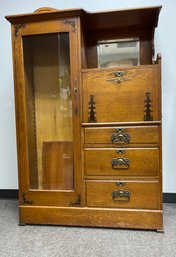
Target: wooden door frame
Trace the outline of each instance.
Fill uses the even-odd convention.
[[[81,125],[80,104],[80,77],[79,73],[80,67],[80,49],[79,51],[80,44],[79,40],[80,36],[80,23],[78,18],[67,19],[63,19],[48,21],[41,21],[36,23],[32,23],[12,25],[13,49],[14,73],[15,98],[16,118],[17,143],[18,159],[19,181],[19,197],[20,205],[35,205],[40,206],[44,205],[57,206],[82,206],[83,191],[82,188],[83,184],[81,158],[82,160],[81,147],[81,130],[80,123]],[[70,40],[70,50],[71,84],[72,103],[73,111],[73,136],[74,140],[73,144],[74,150],[74,191],[54,191],[29,189],[29,168],[28,151],[27,128],[27,123],[25,99],[25,82],[24,71],[23,48],[22,36],[57,33],[61,32],[69,32]],[[74,64],[76,59],[76,65]]]

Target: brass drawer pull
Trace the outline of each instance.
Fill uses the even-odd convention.
[[[130,165],[130,162],[128,158],[112,158],[112,168],[127,168],[128,169]]]
[[[113,191],[112,194],[112,198],[114,202],[126,202],[130,201],[131,193],[129,191],[125,190],[115,190],[117,191]]]
[[[112,143],[123,143],[121,142],[125,143],[129,143],[130,141],[130,135],[126,133],[124,133],[124,129],[117,129],[117,133],[113,133],[111,137]]]

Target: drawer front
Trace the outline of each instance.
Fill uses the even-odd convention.
[[[106,207],[129,208],[152,209],[159,209],[159,203],[158,199],[159,185],[157,181],[151,182],[121,182],[121,183],[113,181],[86,181],[87,197],[87,207]]]
[[[158,95],[158,87],[159,83],[158,78],[158,65],[154,65],[149,67],[132,69],[123,69],[124,75],[120,77],[121,81],[119,84],[117,81],[119,78],[115,76],[115,70],[106,71],[102,70],[102,71],[99,70],[82,73],[83,79],[83,122],[91,122],[92,118],[92,114],[95,110],[96,114],[96,118],[97,122],[121,122],[140,121],[144,121],[145,112],[146,108],[147,102],[146,92],[151,92],[149,97],[152,102],[150,102],[151,106],[148,108],[152,111],[149,115],[153,117],[148,120],[159,120]],[[91,96],[93,96],[92,102],[91,100]]]
[[[109,149],[105,148],[97,149],[85,148],[85,171],[86,175],[104,175],[111,176],[109,175],[128,176],[157,176],[159,169],[159,148],[154,148],[136,149],[120,148],[122,149],[115,148],[117,149]]]
[[[158,126],[153,126],[147,127],[145,126],[141,127],[137,127],[133,126],[135,127],[124,127],[96,128],[86,128],[84,129],[85,137],[85,144],[101,144],[120,145],[145,144],[158,144],[159,142],[159,130]]]

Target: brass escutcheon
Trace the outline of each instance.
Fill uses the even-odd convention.
[[[114,75],[118,77],[124,76],[125,74],[125,72],[123,71],[117,71],[117,73],[116,71]]]

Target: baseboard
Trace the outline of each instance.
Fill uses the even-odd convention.
[[[9,190],[11,189],[0,189],[0,198],[15,199],[19,198],[18,197],[18,190],[13,189]],[[176,193],[163,193],[163,202],[166,203],[176,203]]]
[[[18,197],[18,190],[16,189],[0,189],[0,198],[2,198],[2,199],[4,198],[7,199],[5,198],[10,199],[17,199]]]
[[[163,193],[163,202],[166,203],[176,203],[176,193]]]

